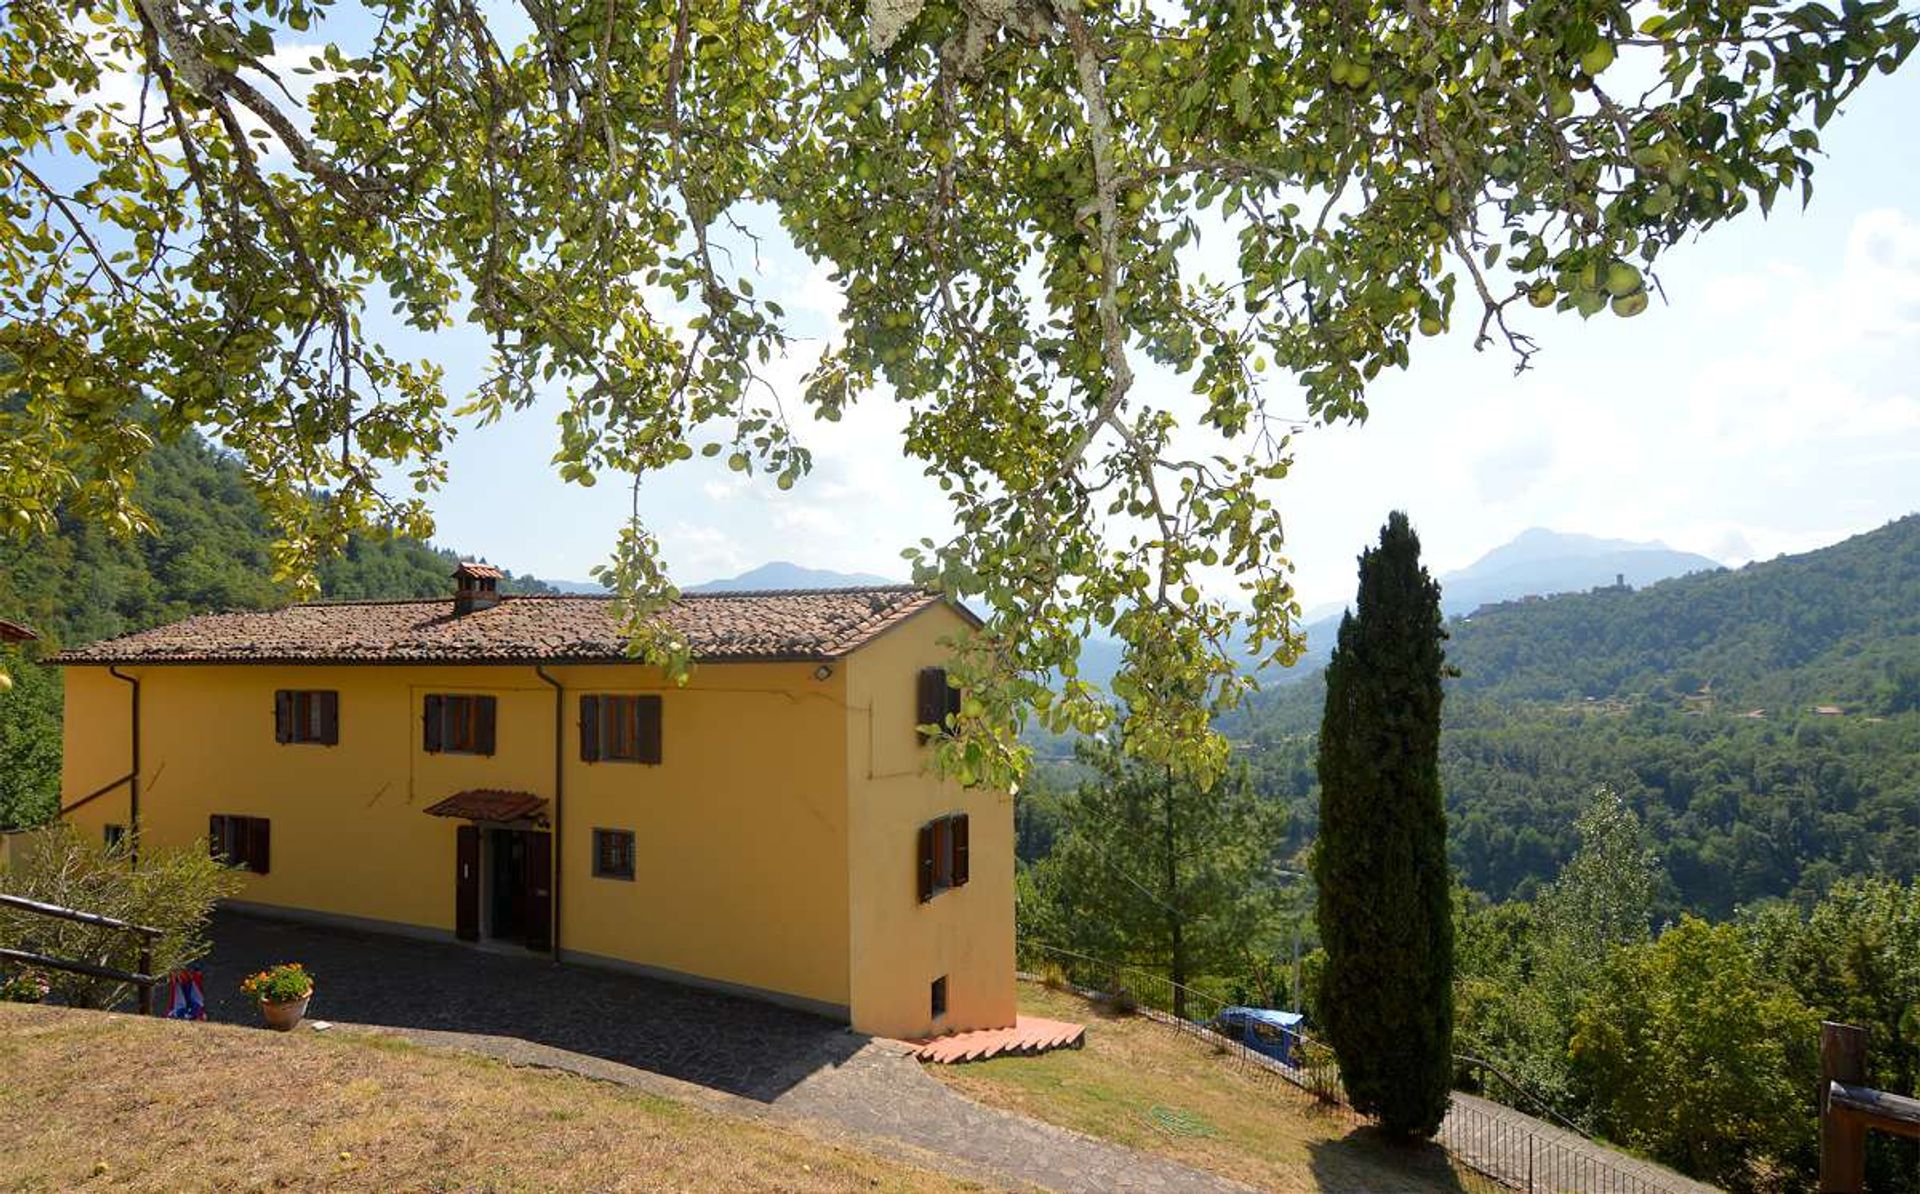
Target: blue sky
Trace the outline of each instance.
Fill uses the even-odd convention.
[[[1343,600],[1351,590],[1354,558],[1393,507],[1410,510],[1436,573],[1461,566],[1531,525],[1666,543],[1735,563],[1825,544],[1913,510],[1920,453],[1920,136],[1920,66],[1872,80],[1828,129],[1812,207],[1749,215],[1669,254],[1661,273],[1668,299],[1633,321],[1527,312],[1542,349],[1531,372],[1516,378],[1504,351],[1473,352],[1470,326],[1417,346],[1411,370],[1379,380],[1365,426],[1312,429],[1298,439],[1294,473],[1271,491],[1284,513],[1301,596],[1308,606]],[[640,504],[681,584],[734,574],[774,558],[847,571],[902,575],[900,548],[949,526],[938,492],[898,450],[898,418],[876,398],[836,425],[803,421],[799,433],[816,454],[817,470],[788,493],[700,458],[645,482]],[[579,580],[604,556],[629,505],[625,479],[611,476],[592,489],[562,483],[547,466],[557,439],[549,405],[462,434],[450,452],[451,484],[433,500],[440,542],[521,572]],[[764,254],[765,277],[755,287],[784,303],[804,340],[777,372],[797,408],[798,378],[833,327],[837,303],[825,273],[787,246]],[[443,365],[456,392],[475,378],[486,348],[469,332],[394,337],[401,347]],[[1148,374],[1142,385],[1184,393],[1176,379]],[[1274,403],[1286,408],[1287,382],[1275,380]]]

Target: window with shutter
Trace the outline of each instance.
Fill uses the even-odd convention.
[[[270,819],[250,816],[213,814],[209,818],[208,846],[210,854],[227,865],[261,874],[268,873],[270,862]]]
[[[461,694],[428,694],[425,699],[423,718],[423,747],[429,753],[451,753],[493,755],[496,751],[497,698],[489,695]]]
[[[622,761],[659,765],[663,758],[663,699],[658,695],[600,695],[581,697],[581,755],[584,761]]]
[[[275,693],[275,733],[277,742],[331,745],[338,743],[338,692],[330,690],[282,690]]]
[[[951,725],[951,719],[958,717],[962,708],[962,693],[951,685],[946,669],[937,667],[922,668],[918,674],[916,712],[916,728],[923,743],[947,731]]]
[[[952,814],[926,823],[919,829],[919,886],[921,903],[941,892],[965,885],[970,879],[969,822],[967,814]]]
[[[595,828],[593,832],[594,856],[593,873],[596,877],[629,880],[634,879],[634,833],[630,831]]]

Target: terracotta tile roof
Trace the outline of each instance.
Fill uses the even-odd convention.
[[[505,596],[497,605],[456,616],[452,599],[295,604],[278,610],[208,614],[62,651],[49,662],[62,665],[188,663],[474,663],[619,662],[630,658],[608,598],[595,596]],[[919,588],[902,586],[686,594],[663,613],[665,621],[688,638],[696,660],[714,662],[830,660],[843,656],[943,598]]]
[[[477,789],[457,793],[423,810],[429,815],[495,822],[508,822],[535,815],[545,809],[548,800],[529,793],[503,790]]]
[[[36,639],[37,635],[30,629],[22,624],[0,619],[0,642],[7,642],[31,640]]]
[[[455,570],[451,575],[456,577],[463,576],[481,578],[504,579],[505,574],[501,569],[485,563],[472,561],[461,561]]]

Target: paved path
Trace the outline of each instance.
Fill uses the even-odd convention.
[[[1239,1184],[969,1100],[932,1078],[897,1044],[865,1038],[832,1021],[765,1003],[634,976],[555,965],[538,957],[294,923],[223,911],[211,926],[215,952],[203,963],[211,1017],[255,1025],[258,1013],[236,990],[241,977],[276,961],[299,960],[315,973],[317,986],[310,1017],[403,1036],[423,1044],[467,1049],[514,1063],[563,1069],[740,1114],[787,1119],[806,1130],[835,1132],[865,1145],[965,1177],[1084,1194],[1247,1191]]]

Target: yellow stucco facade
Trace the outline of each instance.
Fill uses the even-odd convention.
[[[760,993],[845,1018],[860,1032],[902,1037],[1012,1024],[1014,1012],[1013,827],[1010,797],[933,779],[914,728],[916,673],[945,659],[939,640],[962,623],[950,606],[931,605],[817,673],[820,663],[702,663],[684,687],[663,684],[659,670],[635,664],[547,665],[545,674],[560,685],[559,799],[556,803],[556,690],[530,665],[122,665],[119,674],[139,680],[141,840],[151,848],[203,840],[212,815],[267,817],[271,826],[271,865],[246,877],[243,903],[452,939],[456,925],[456,821],[423,810],[454,793],[479,788],[531,793],[548,800],[546,818],[558,820],[557,935],[564,960],[635,968]],[[131,687],[102,666],[67,667],[63,805],[70,805],[129,771]],[[661,696],[661,763],[581,760],[580,695],[651,693]],[[426,694],[491,694],[498,704],[493,755],[427,753],[421,737]],[[964,811],[971,822],[971,882],[920,902],[916,886],[918,826],[933,818]],[[337,745],[277,742],[273,694],[281,689],[338,692]],[[593,874],[595,828],[633,833],[632,879]],[[69,819],[96,835],[131,819],[125,785],[69,811]],[[947,1015],[931,1015],[930,983],[947,977]]]

